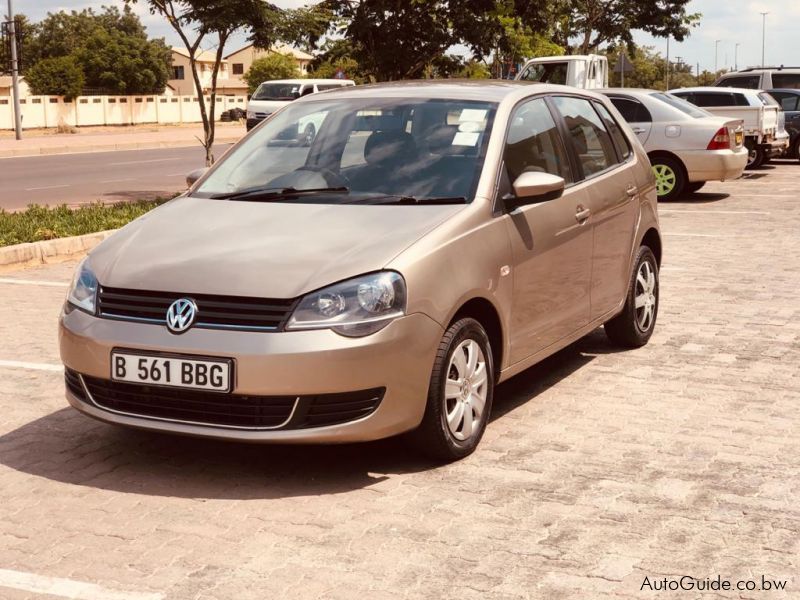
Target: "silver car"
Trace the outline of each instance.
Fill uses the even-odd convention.
[[[725,181],[740,178],[747,164],[748,153],[744,145],[743,121],[715,116],[672,94],[647,89],[608,89],[600,91],[608,96],[638,136],[649,156],[656,176],[658,200],[670,200],[683,194],[698,192],[707,181]]]

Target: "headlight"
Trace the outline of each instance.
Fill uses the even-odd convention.
[[[249,119],[254,119],[256,118],[256,114],[255,111],[247,110],[246,113],[246,118]]]
[[[91,314],[95,314],[96,300],[98,285],[97,279],[88,264],[88,258],[82,261],[76,270],[67,298],[68,303],[77,308]]]
[[[387,325],[392,320],[405,314],[406,302],[406,285],[401,275],[391,271],[385,271],[359,277],[333,285],[305,296],[299,303],[287,325],[287,330],[330,329],[342,335],[355,337],[368,335],[378,331]]]

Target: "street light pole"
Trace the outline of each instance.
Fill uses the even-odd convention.
[[[734,70],[738,72],[738,49],[741,44],[736,42],[735,47],[735,63]]]
[[[21,121],[19,87],[19,81],[17,47],[15,24],[12,0],[8,0],[9,35],[10,41],[10,50],[14,113],[15,117],[15,136],[17,140],[21,140],[21,131],[22,133]]]
[[[766,17],[770,12],[761,12],[762,18],[762,58],[761,65],[763,69],[765,66],[765,39],[766,21]]]
[[[723,40],[716,40],[715,43],[715,59],[714,74],[716,78],[718,71],[718,51],[719,43]]]
[[[666,57],[666,80],[665,82],[666,86],[666,90],[670,90],[669,80],[670,82],[670,37],[668,34],[667,38]]]

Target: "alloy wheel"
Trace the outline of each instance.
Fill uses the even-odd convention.
[[[649,261],[645,260],[641,264],[637,273],[636,281],[635,304],[637,325],[642,332],[646,332],[652,327],[654,320],[657,302],[656,293],[656,276],[654,268]]]
[[[485,356],[479,344],[471,339],[466,339],[456,348],[451,357],[447,373],[444,396],[444,414],[450,434],[458,441],[466,441],[478,431],[485,416],[485,407],[489,383]]]
[[[664,164],[657,164],[652,166],[656,177],[657,196],[661,197],[666,196],[673,191],[677,183],[677,175],[673,169],[669,166]]]

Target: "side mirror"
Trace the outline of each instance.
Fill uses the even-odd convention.
[[[299,90],[295,90],[291,92],[291,98],[294,100],[300,98],[300,94]]]
[[[208,166],[191,171],[186,177],[187,187],[192,187],[196,181],[200,179],[208,170]]]
[[[555,199],[561,197],[565,188],[565,180],[558,176],[543,172],[531,171],[522,174],[513,182],[514,196],[505,198],[506,205],[511,210],[520,206],[542,202]]]

